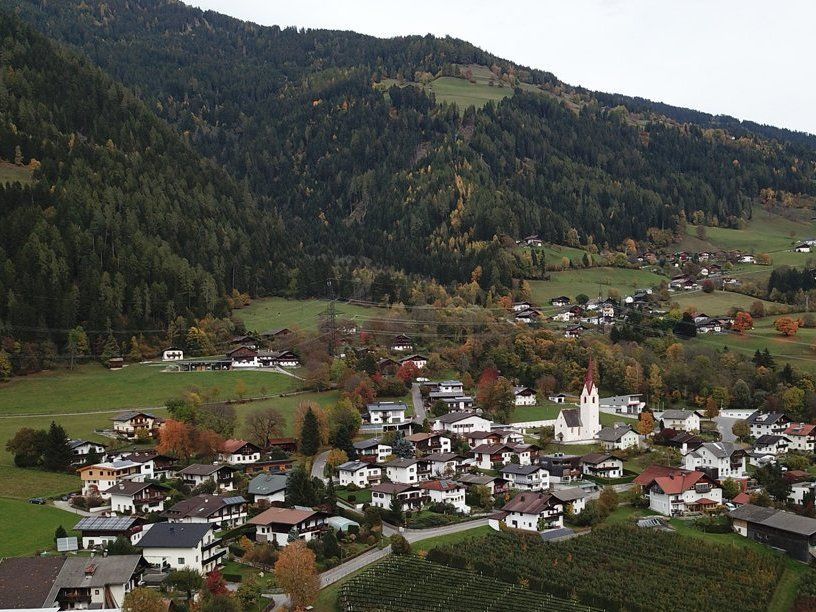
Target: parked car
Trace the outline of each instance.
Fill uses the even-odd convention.
[[[43,505],[47,503],[45,499],[40,497],[34,497],[36,498],[31,498],[27,501],[30,503],[39,505]]]

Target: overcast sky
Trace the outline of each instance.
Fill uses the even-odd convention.
[[[481,0],[413,0],[396,3],[370,0],[332,1],[302,0],[184,0],[193,5],[263,24],[350,30],[383,37],[411,34],[449,35],[469,41],[494,54],[517,63],[550,71],[563,81],[596,90],[636,95],[675,105],[816,133],[816,3],[811,0],[785,0],[778,2],[751,0],[515,0],[505,3]]]

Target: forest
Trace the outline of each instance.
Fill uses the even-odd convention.
[[[44,328],[66,330],[81,322],[92,330],[159,329],[179,316],[229,315],[229,294],[325,296],[327,280],[366,267],[388,284],[405,274],[445,284],[475,282],[502,295],[527,272],[512,239],[535,233],[552,243],[602,246],[683,234],[686,216],[731,228],[750,216],[760,189],[816,196],[816,151],[794,133],[755,129],[745,122],[734,135],[689,111],[684,125],[641,102],[574,90],[582,105],[573,108],[551,91],[568,88],[549,73],[516,65],[459,40],[426,36],[380,39],[348,32],[258,26],[172,1],[12,0],[16,17],[3,16],[3,106],[0,160],[36,166],[31,185],[8,184],[0,189],[4,221],[0,236],[0,319],[17,338]],[[459,66],[487,65],[515,94],[478,110],[440,102],[411,86],[372,87],[386,79],[405,82],[442,74],[464,76]],[[408,291],[368,296],[396,301]],[[20,19],[50,39],[29,30]]]

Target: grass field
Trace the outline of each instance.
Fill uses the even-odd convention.
[[[217,399],[236,399],[235,387],[240,379],[246,386],[246,396],[258,396],[290,391],[297,388],[299,383],[297,379],[274,372],[242,372],[238,371],[181,373],[163,372],[164,366],[134,364],[117,371],[110,371],[100,365],[87,364],[79,367],[74,371],[62,370],[15,378],[0,386],[0,415],[25,414],[54,414],[91,411],[101,411],[162,405],[169,399],[191,389],[202,391],[218,390]]]
[[[244,322],[248,330],[259,333],[267,330],[286,327],[312,331],[317,329],[320,314],[326,310],[328,302],[321,300],[291,300],[284,298],[273,297],[254,300],[248,307],[235,311],[234,316]],[[382,314],[379,309],[341,303],[336,303],[337,317],[359,321]]]
[[[780,307],[778,304],[738,293],[726,291],[715,291],[711,293],[706,293],[702,291],[680,292],[671,294],[670,302],[677,304],[683,312],[690,307],[694,307],[697,313],[705,313],[711,316],[722,316],[727,314],[730,308],[734,307],[744,310],[748,310],[751,304],[757,301],[763,302],[766,307]]]
[[[510,423],[529,421],[555,419],[562,407],[553,403],[545,403],[545,404],[533,406],[520,406],[515,409],[510,419]]]
[[[0,161],[0,184],[4,184],[18,182],[22,184],[30,184],[32,181],[32,169],[26,166],[17,166],[8,162]]]
[[[810,237],[815,233],[813,223],[805,218],[798,220],[788,219],[777,214],[769,214],[760,207],[754,207],[752,217],[744,229],[739,230],[716,227],[705,227],[705,237],[702,242],[707,243],[716,248],[740,250],[747,252],[764,252],[772,254],[782,251],[789,251],[792,245],[798,240]],[[689,224],[686,229],[688,235],[699,241],[696,236],[697,226]],[[801,256],[802,261],[813,254],[791,253],[791,255]]]
[[[28,503],[24,501],[0,498],[0,512],[4,518],[4,528],[0,530],[0,557],[29,555],[39,550],[53,547],[55,531],[61,524],[70,535],[72,527],[82,518],[74,514],[49,506],[41,506]]]
[[[644,270],[603,267],[596,268],[575,269],[551,273],[551,281],[528,281],[532,289],[532,298],[535,303],[542,306],[548,304],[550,299],[563,295],[573,298],[577,295],[584,294],[592,298],[598,297],[599,290],[604,298],[610,289],[617,289],[623,297],[638,288],[648,288],[659,284],[665,277]]]

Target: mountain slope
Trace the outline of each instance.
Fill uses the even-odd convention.
[[[443,281],[467,280],[480,265],[482,287],[509,287],[518,271],[517,256],[505,247],[502,237],[538,233],[547,240],[617,245],[621,241],[680,230],[686,216],[733,227],[748,216],[761,188],[814,195],[814,152],[798,142],[770,141],[744,126],[733,136],[701,118],[701,125],[678,123],[679,111],[667,118],[657,108],[634,100],[569,89],[550,74],[520,67],[452,38],[410,37],[383,40],[348,32],[306,31],[257,26],[167,0],[129,0],[125,4],[94,0],[12,0],[20,14],[45,33],[76,46],[109,73],[132,88],[199,151],[248,185],[265,212],[278,211],[286,220],[288,234],[304,249],[290,264],[297,269],[289,283],[301,294],[322,286],[314,271],[331,269],[317,264],[340,256],[434,276]],[[471,64],[488,66],[514,94],[477,112],[439,104],[419,87],[372,87],[380,82],[426,81],[442,75],[462,78]]]
[[[9,14],[0,12],[0,53],[2,57],[0,99],[0,158],[32,163],[34,171],[31,184],[7,183],[0,186],[0,297],[0,317],[12,335],[46,337],[45,328],[67,329],[82,321],[92,329],[153,328],[177,315],[227,311],[224,297],[234,278],[248,287],[267,281],[275,270],[275,249],[283,249],[282,228],[273,215],[260,215],[249,193],[181,142],[176,132],[152,115],[134,95],[88,63],[63,50]]]

